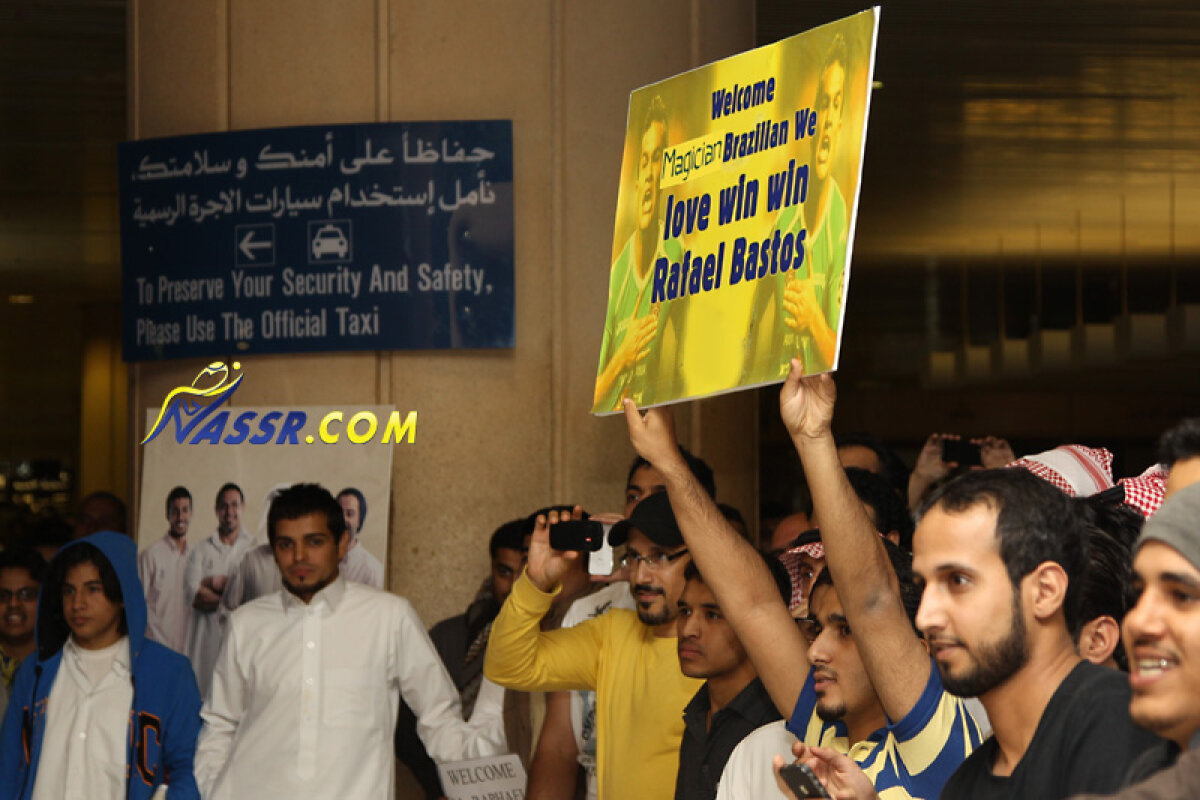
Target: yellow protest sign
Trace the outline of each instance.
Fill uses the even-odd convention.
[[[637,90],[631,94],[614,234],[607,312],[592,411],[599,414],[615,412],[626,395],[644,407],[782,381],[792,356],[800,355],[808,375],[837,368],[872,80],[879,9],[874,8],[773,44],[742,53]]]

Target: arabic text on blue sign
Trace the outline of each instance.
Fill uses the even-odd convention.
[[[230,354],[355,350],[513,347],[513,292],[512,129],[509,120],[316,126],[210,134],[124,143],[119,146],[123,280],[123,353],[128,361]]]

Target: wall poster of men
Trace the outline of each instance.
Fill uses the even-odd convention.
[[[139,550],[139,570],[148,603],[147,635],[190,657],[202,692],[207,693],[226,615],[234,608],[282,587],[267,536],[268,509],[275,493],[296,483],[318,483],[336,495],[353,539],[339,570],[347,579],[384,588],[388,546],[390,481],[394,443],[384,444],[383,429],[393,410],[391,406],[357,406],[352,413],[369,412],[378,420],[378,432],[364,443],[353,443],[345,433],[345,422],[335,444],[323,441],[317,426],[329,413],[341,411],[348,421],[354,414],[335,407],[259,408],[238,406],[238,412],[257,412],[257,420],[272,412],[304,413],[306,421],[296,444],[263,443],[179,443],[169,429],[145,444],[136,538]],[[147,431],[153,423],[159,409],[146,410]]]

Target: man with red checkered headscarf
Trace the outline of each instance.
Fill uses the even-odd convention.
[[[1080,581],[1080,629],[1075,633],[1079,655],[1096,664],[1127,670],[1127,665],[1120,644],[1120,627],[1130,604],[1132,546],[1140,531],[1144,520],[1155,512],[1162,501],[1164,472],[1156,465],[1138,476],[1114,482],[1112,475],[1112,453],[1106,449],[1070,444],[1015,460],[1007,466],[1026,470],[1061,490],[1069,497],[1086,533],[1089,557]]]

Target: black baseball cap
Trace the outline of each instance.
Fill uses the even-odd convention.
[[[636,504],[629,518],[614,525],[609,534],[609,543],[613,546],[625,545],[630,530],[636,528],[656,544],[662,547],[672,548],[684,545],[684,539],[675,519],[667,493],[663,491],[651,494]]]

